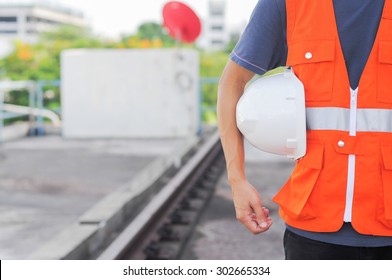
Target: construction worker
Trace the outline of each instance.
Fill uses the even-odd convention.
[[[259,193],[247,180],[244,169],[244,150],[243,137],[236,126],[236,105],[247,83],[257,74],[261,75],[278,66],[290,66],[304,86],[305,93],[307,136],[306,155],[298,160],[290,178],[273,199],[280,207],[280,215],[287,225],[283,242],[286,259],[392,259],[392,0],[260,0],[253,11],[249,23],[232,53],[222,74],[218,91],[218,122],[237,219],[255,234],[267,231],[272,224],[268,209],[263,207]],[[269,134],[263,137],[276,137]]]

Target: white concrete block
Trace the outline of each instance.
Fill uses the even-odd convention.
[[[196,134],[200,124],[199,107],[199,56],[197,51],[189,49],[85,49],[81,50],[65,50],[61,56],[61,84],[62,104],[63,136],[71,138],[100,138],[155,137],[182,137]]]

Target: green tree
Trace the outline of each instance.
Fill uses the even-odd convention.
[[[227,62],[228,56],[226,52],[201,52],[200,61],[200,75],[202,79],[201,91],[202,93],[202,98],[203,120],[208,123],[216,123],[217,119],[216,113],[217,95],[218,85],[217,83]],[[204,78],[208,78],[204,84],[203,82]]]
[[[138,35],[140,39],[156,40],[160,40],[162,43],[164,47],[171,47],[175,45],[175,40],[170,36],[169,36],[164,27],[160,24],[152,22],[148,22],[140,25],[137,31],[137,37]]]
[[[92,48],[103,47],[106,45],[99,40],[87,29],[70,26],[60,26],[57,30],[46,32],[41,35],[37,44],[32,45],[18,41],[14,42],[14,51],[0,60],[0,78],[12,80],[56,80],[60,79],[60,55],[62,50],[72,48]],[[26,91],[12,91],[7,97],[7,102],[15,104],[28,105],[28,95]],[[45,89],[52,90],[54,95],[46,105],[50,107],[59,107],[60,102],[59,89],[49,87]]]
[[[168,35],[166,31],[161,24],[153,22],[147,22],[140,25],[136,33],[132,35],[124,36],[121,41],[118,47],[127,48],[161,48],[172,47],[176,45],[175,40]]]
[[[93,48],[102,47],[105,45],[94,37],[88,29],[79,28],[71,26],[60,26],[57,30],[43,33],[36,45],[30,45],[16,40],[14,51],[7,56],[0,60],[1,73],[1,78],[7,78],[13,80],[55,80],[60,78],[60,54],[62,50],[72,48]]]

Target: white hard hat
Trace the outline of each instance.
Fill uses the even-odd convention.
[[[295,75],[291,68],[287,68],[281,73],[268,76],[264,76],[254,81],[246,88],[237,105],[236,112],[236,116],[237,126],[247,141],[257,148],[263,151],[276,154],[285,155],[290,158],[297,159],[305,155],[306,151],[306,122],[305,109],[304,88],[302,83]]]

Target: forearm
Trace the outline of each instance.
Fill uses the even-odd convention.
[[[236,125],[236,105],[244,90],[246,83],[250,80],[253,75],[253,73],[233,64],[233,62],[229,62],[223,73],[219,84],[218,93],[218,124],[222,146],[224,151],[226,162],[229,182],[231,186],[236,185],[237,183],[245,180],[244,161],[244,146],[243,137]]]
[[[245,171],[245,157],[243,136],[238,129],[236,123],[236,106],[240,97],[243,94],[246,83],[255,75],[250,71],[241,67],[233,62],[229,61],[223,73],[219,84],[218,95],[218,124],[222,146],[224,151],[227,167],[229,183],[232,189],[233,200],[237,219],[244,224],[247,229],[256,234],[266,231],[272,224],[268,209],[263,207],[257,190],[246,180]]]

